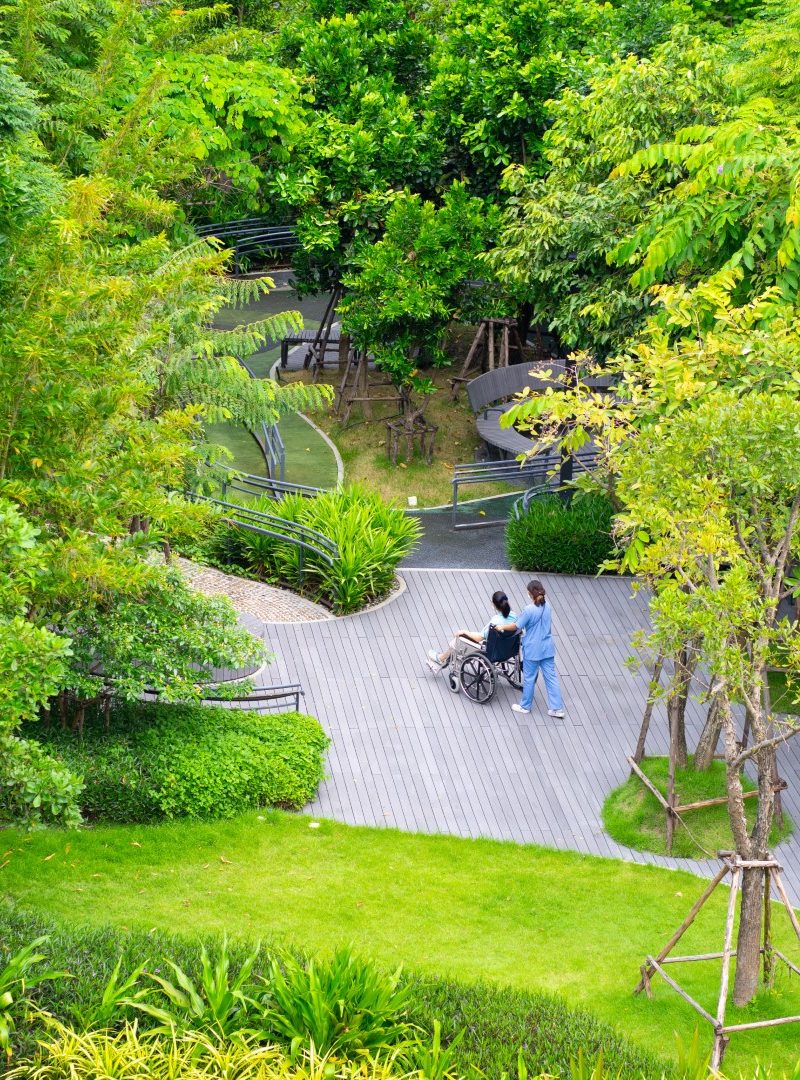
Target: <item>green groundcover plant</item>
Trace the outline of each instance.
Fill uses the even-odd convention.
[[[27,733],[39,738],[52,757],[83,778],[82,809],[89,820],[118,823],[143,823],[184,817],[206,819],[231,817],[243,810],[267,806],[300,808],[312,799],[324,774],[323,757],[329,741],[316,719],[297,712],[265,714],[205,705],[130,704],[115,707],[107,731],[99,714],[88,717],[82,739],[58,727],[32,729]]]
[[[385,502],[378,493],[356,484],[343,489],[324,493],[311,500],[290,494],[279,501],[263,499],[250,504],[253,508],[318,531],[337,545],[339,556],[331,567],[313,553],[276,538],[245,530],[233,525],[223,525],[213,539],[207,554],[218,563],[245,571],[258,579],[278,582],[300,590],[327,604],[340,614],[356,611],[388,593],[394,584],[397,565],[413,550],[420,536],[420,524],[393,504]]]
[[[324,1075],[388,1077],[412,1075],[424,1080],[452,1077],[533,1077],[537,1074],[603,1080],[620,1075],[634,1079],[671,1075],[664,1062],[636,1047],[585,1011],[569,1009],[556,997],[396,971],[391,973],[341,947],[330,957],[309,958],[242,943],[194,940],[165,934],[67,928],[0,901],[0,969],[33,935],[45,936],[46,964],[70,976],[40,983],[27,994],[26,1011],[32,1022],[17,1026],[13,1042],[18,1079],[96,1077],[102,1061],[107,1075],[138,1075],[134,1067],[149,1048],[148,1073],[158,1079],[169,1076],[305,1077],[318,1075],[308,1065],[320,1056],[338,1064]],[[185,1071],[168,1072],[164,1047],[187,1048],[192,1044],[208,1065],[208,1072],[190,1072],[191,1054],[185,1057]],[[250,1072],[250,1053],[266,1042],[281,1068]],[[236,1052],[242,1053],[225,1073],[218,1063]],[[594,1075],[591,1068],[600,1057],[605,1065]]]
[[[569,504],[554,494],[535,498],[526,513],[510,519],[506,533],[506,545],[509,560],[514,569],[537,572],[573,574],[595,574],[615,550],[611,534],[613,511],[608,499],[600,494],[574,498]]]

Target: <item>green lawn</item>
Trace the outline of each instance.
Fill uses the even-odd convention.
[[[771,703],[773,709],[777,712],[796,716],[800,715],[800,690],[796,682],[790,682],[786,673],[779,671],[770,671],[768,675]]]
[[[561,993],[569,1002],[583,1004],[651,1051],[672,1054],[675,1030],[688,1040],[695,1026],[693,1014],[672,992],[659,984],[653,1001],[631,995],[644,954],[657,950],[673,931],[701,889],[701,882],[688,874],[512,844],[354,828],[322,820],[315,829],[308,817],[269,812],[220,823],[88,829],[77,833],[5,833],[1,890],[9,897],[73,924],[110,924],[124,928],[221,932],[325,951],[340,942],[352,942],[363,954],[425,972]],[[798,1056],[798,1029],[784,1026],[760,1038],[744,1033],[732,1044],[726,1064],[731,1075],[751,1074],[756,1055],[786,1069]],[[684,938],[687,953],[720,948],[725,899],[721,890],[704,918]],[[708,1006],[715,1002],[716,965],[693,964],[685,969],[685,986]],[[790,988],[782,978],[778,991],[758,1002],[758,1015],[800,1013],[800,987]],[[778,940],[796,956],[783,920],[778,919]]]
[[[663,807],[637,776],[631,776],[625,783],[610,793],[603,807],[603,822],[610,835],[619,842],[634,849],[664,854],[666,850],[665,815]],[[731,849],[733,844],[726,805],[689,812],[685,817],[688,829],[676,824],[672,854],[679,857],[705,858],[708,852]],[[707,772],[697,772],[690,768],[676,769],[676,789],[680,802],[686,804],[726,795],[725,764],[715,760]],[[668,785],[668,759],[664,757],[645,758],[640,766],[656,788],[666,796]],[[785,813],[781,830],[773,826],[770,842],[774,846],[791,833],[793,824]],[[749,825],[754,821],[756,799],[745,802]],[[743,776],[744,790],[753,790],[755,785]]]

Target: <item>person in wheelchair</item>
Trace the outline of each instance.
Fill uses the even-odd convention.
[[[449,665],[455,666],[469,653],[484,651],[490,628],[516,620],[517,616],[512,610],[508,598],[501,589],[493,593],[491,600],[495,612],[484,628],[480,631],[459,630],[444,651],[440,653],[434,649],[428,650],[426,662],[429,668],[436,674]]]

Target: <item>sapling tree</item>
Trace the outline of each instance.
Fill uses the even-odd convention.
[[[796,311],[774,288],[752,303],[737,307],[731,300],[744,276],[737,268],[691,290],[678,286],[659,291],[663,309],[643,341],[602,369],[614,379],[613,393],[598,391],[580,377],[572,388],[554,387],[512,409],[509,421],[535,424],[542,444],[555,440],[571,451],[592,439],[600,455],[597,469],[578,478],[579,486],[603,485],[614,497],[622,552],[617,565],[640,576],[653,590],[653,636],[648,641],[656,655],[685,656],[690,642],[694,661],[705,676],[713,708],[703,739],[703,757],[712,755],[720,732],[726,757],[729,817],[738,855],[747,860],[764,858],[774,817],[775,749],[798,730],[773,714],[766,689],[770,663],[798,671],[800,652],[796,627],[779,618],[779,603],[792,593],[791,563],[797,559],[800,504],[800,430],[796,418],[800,384],[800,339]],[[738,1005],[751,999],[757,985],[763,877],[758,870],[745,875],[735,998]],[[760,797],[753,830],[747,831],[740,772],[748,763],[756,770]],[[744,723],[751,736],[743,746]]]
[[[771,712],[767,690],[767,669],[779,659],[793,676],[800,672],[800,634],[795,624],[779,617],[779,604],[798,587],[790,578],[790,565],[800,549],[800,427],[795,420],[799,393],[755,391],[745,397],[719,389],[710,391],[698,407],[663,418],[634,441],[620,466],[619,487],[627,510],[618,519],[623,538],[648,535],[636,558],[638,570],[656,584],[652,607],[654,645],[672,652],[690,639],[699,642],[699,655],[718,709],[726,766],[729,818],[737,854],[744,860],[766,860],[774,812],[775,748],[800,731],[800,726]],[[743,872],[734,1002],[742,1006],[752,1000],[758,985],[764,870],[754,867]],[[747,764],[755,769],[759,794],[752,830],[747,824],[741,774]],[[751,739],[744,744],[737,716],[742,711]]]

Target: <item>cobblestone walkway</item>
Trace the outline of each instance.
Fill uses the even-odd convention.
[[[200,565],[183,558],[175,558],[174,561],[194,588],[208,595],[225,595],[230,599],[237,611],[252,616],[266,623],[295,623],[333,619],[331,613],[323,607],[284,589],[238,577],[213,568]]]

